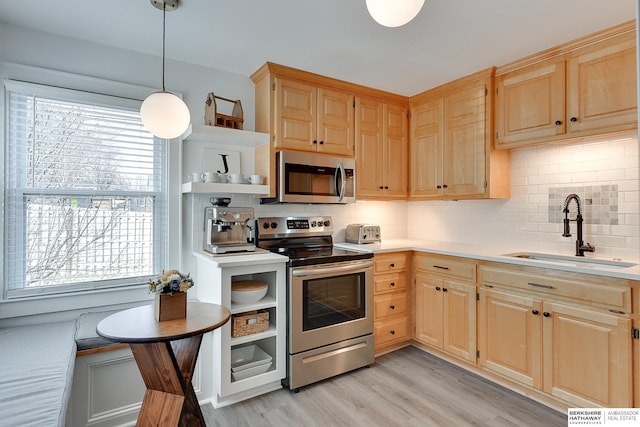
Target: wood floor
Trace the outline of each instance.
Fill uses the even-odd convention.
[[[303,388],[296,394],[284,389],[264,395],[227,407],[215,409],[209,404],[202,407],[208,427],[271,426],[356,426],[368,427],[379,426],[482,426],[493,427],[508,426],[539,427],[567,426],[567,415],[553,410],[413,347],[408,347],[377,358],[374,365]]]

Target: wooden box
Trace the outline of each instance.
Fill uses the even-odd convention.
[[[231,316],[231,337],[239,337],[266,331],[269,326],[269,310],[262,310],[258,311],[251,311]]]
[[[155,294],[154,309],[156,320],[161,321],[165,321],[186,318],[187,296],[187,292],[176,292],[172,294]]]

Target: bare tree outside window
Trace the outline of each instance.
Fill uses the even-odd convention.
[[[149,134],[143,130],[137,112],[11,93],[14,98],[10,104],[19,107],[17,125],[10,128],[15,132],[9,140],[16,141],[10,150],[15,169],[12,174],[15,186],[14,201],[16,230],[11,240],[18,243],[9,253],[24,270],[20,273],[23,288],[44,287],[146,276],[154,273],[155,216],[157,212],[157,197],[161,193],[163,157]]]

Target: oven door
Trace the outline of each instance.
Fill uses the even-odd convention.
[[[373,260],[359,260],[308,266],[294,267],[290,269],[289,286],[289,353],[293,354],[306,350],[373,333]]]

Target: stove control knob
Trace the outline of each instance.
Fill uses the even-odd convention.
[[[315,226],[320,225],[315,222],[317,221],[312,221],[310,224],[311,227],[317,227]]]
[[[264,222],[263,224],[263,228],[266,229],[270,228],[269,227],[269,223],[268,222]]]
[[[237,213],[233,214],[234,219],[239,219],[241,217],[240,213]]]
[[[325,225],[323,226],[327,226],[327,227],[331,225],[329,224],[331,224],[329,220],[325,220],[323,224]]]
[[[275,222],[271,222],[271,228],[275,229],[276,228],[278,227],[278,224]]]

